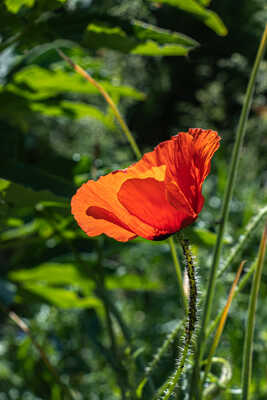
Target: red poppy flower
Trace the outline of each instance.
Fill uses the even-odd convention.
[[[204,199],[201,193],[202,185],[210,170],[210,162],[214,153],[219,147],[220,138],[215,130],[189,129],[189,132],[182,132],[168,140],[159,144],[153,151],[145,154],[141,160],[124,170],[118,170],[100,178],[96,181],[90,180],[81,186],[73,197],[71,203],[73,215],[80,226],[88,236],[95,236],[103,233],[119,241],[125,242],[138,236],[152,240],[160,240],[178,231],[195,221],[203,206]]]

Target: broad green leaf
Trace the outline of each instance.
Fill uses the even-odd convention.
[[[0,234],[0,240],[5,241],[17,239],[30,235],[31,235],[37,231],[39,227],[39,220],[35,220],[31,222],[23,225],[19,227],[11,229],[9,229]]]
[[[33,283],[27,283],[22,287],[32,293],[41,297],[50,303],[60,308],[66,309],[79,308],[95,308],[102,307],[102,303],[101,300],[94,296],[79,297],[76,293],[70,290],[55,287],[45,286],[41,284]]]
[[[102,123],[108,128],[112,130],[116,129],[115,128],[115,125],[108,115],[106,115],[100,110],[96,107],[84,103],[80,103],[76,102],[76,103],[68,101],[63,101],[61,104],[63,109],[69,111],[67,112],[72,113],[74,114],[76,118],[83,118],[87,117],[95,119]]]
[[[11,160],[0,158],[0,177],[9,180],[27,187],[37,191],[45,190],[50,191],[55,194],[60,196],[69,197],[75,192],[75,187],[69,182],[60,177],[50,174],[45,171]],[[42,200],[54,200],[54,198],[47,198],[47,196]],[[16,199],[19,200],[19,197]]]
[[[156,42],[162,45],[170,44],[174,44],[181,45],[187,47],[194,47],[198,45],[198,42],[191,38],[183,34],[160,28],[153,25],[142,22],[143,21],[133,20],[133,30],[135,34],[138,39],[144,41],[151,40]]]
[[[96,120],[100,122],[107,128],[111,130],[115,130],[115,125],[108,115],[104,114],[99,108],[84,103],[67,101],[63,101],[56,105],[51,105],[47,103],[32,102],[30,106],[34,112],[38,112],[44,115],[51,116],[59,116],[64,115],[74,119],[86,118],[91,118]]]
[[[40,284],[53,285],[74,285],[78,283],[83,285],[86,283],[87,290],[89,289],[93,289],[95,286],[94,282],[88,277],[88,278],[83,274],[79,270],[74,264],[68,263],[60,263],[48,262],[40,265],[34,268],[28,269],[23,269],[15,271],[10,272],[9,277],[11,280],[25,284],[36,282]]]
[[[211,2],[211,0],[197,0],[198,3],[204,6],[208,6]]]
[[[155,42],[151,40],[139,45],[130,53],[135,54],[150,56],[183,56],[187,55],[188,51],[185,47],[177,45],[173,45],[169,44],[165,45],[159,45]]]
[[[23,285],[34,282],[49,285],[74,285],[78,287],[82,290],[90,291],[95,288],[95,283],[91,279],[81,272],[76,265],[69,263],[64,263],[48,262],[33,268],[14,271],[9,274],[9,278],[14,281],[22,283]],[[127,274],[123,276],[107,276],[106,281],[107,289],[112,290],[122,289],[123,290],[158,290],[162,289],[161,283],[157,281],[152,281],[146,277],[133,274]]]
[[[2,179],[0,177],[0,192],[6,189],[10,186],[11,182],[7,181],[8,180]]]
[[[159,290],[163,288],[162,284],[158,281],[152,281],[149,278],[142,276],[131,274],[125,274],[127,275],[119,276],[111,276],[106,277],[106,285],[108,289],[112,290],[116,289],[133,290],[140,290],[144,291],[148,290]]]
[[[218,15],[214,12],[205,8],[204,6],[208,3],[206,0],[204,4],[204,0],[200,2],[195,0],[150,0],[151,2],[164,3],[178,8],[193,15],[203,21],[203,23],[209,27],[213,30],[219,35],[223,36],[227,34],[227,29],[222,21]]]
[[[8,10],[9,11],[16,14],[20,9],[21,7],[25,6],[30,8],[34,6],[35,0],[4,0],[4,2]]]
[[[42,68],[36,65],[30,65],[19,71],[14,77],[14,81],[15,85],[8,85],[8,90],[12,92],[20,95],[30,100],[42,100],[65,92],[93,95],[99,95],[99,91],[93,86],[86,82],[82,77],[75,73],[68,72],[61,70],[57,70],[53,71]],[[110,94],[119,95],[132,98],[136,100],[144,100],[145,97],[143,93],[129,86],[119,86],[113,85],[109,82],[100,80],[99,82]],[[24,88],[26,84],[30,89],[29,91]],[[23,89],[19,87],[23,84]]]
[[[2,198],[9,206],[17,209],[26,207],[28,208],[41,207],[43,202],[45,205],[47,201],[50,206],[58,207],[63,208],[67,208],[70,204],[63,198],[55,195],[47,190],[36,191],[18,184],[8,181],[4,182],[8,182],[8,186],[6,186],[3,190]]]
[[[112,48],[123,52],[144,55],[160,56],[163,55],[186,55],[191,49],[195,47],[198,43],[189,37],[179,33],[166,30],[135,20],[130,23],[127,21],[117,21],[117,25],[114,26],[115,21],[109,22],[96,20],[87,26],[87,32],[85,36],[85,42],[88,47],[99,48]]]

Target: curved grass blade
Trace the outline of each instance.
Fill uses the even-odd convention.
[[[242,400],[247,400],[249,396],[250,385],[252,373],[252,366],[253,344],[254,329],[255,323],[257,301],[259,290],[264,260],[266,250],[267,234],[267,222],[264,230],[262,237],[260,245],[257,266],[254,275],[252,285],[250,298],[249,302],[248,317],[245,340],[243,356],[242,377],[241,386],[242,384]]]
[[[234,295],[235,290],[245,263],[247,261],[242,261],[237,272],[235,279],[232,286],[225,306],[215,335],[213,343],[210,350],[209,357],[208,355],[205,371],[204,377],[202,383],[204,385],[210,370],[213,356],[214,355],[222,334],[228,314]]]
[[[229,267],[235,258],[250,238],[251,235],[265,216],[267,213],[267,206],[263,208],[262,208],[258,214],[254,217],[252,219],[246,227],[244,233],[240,238],[236,245],[234,246],[220,271],[218,272],[217,279],[219,279],[222,275]]]
[[[191,381],[190,398],[201,399],[200,394],[200,367],[202,359],[206,336],[206,331],[211,311],[215,288],[217,271],[220,260],[225,228],[228,218],[230,201],[231,201],[235,184],[240,157],[249,113],[251,108],[251,104],[257,75],[261,61],[263,57],[267,41],[267,25],[266,25],[258,50],[247,88],[244,102],[237,130],[233,153],[232,153],[230,169],[225,194],[223,201],[222,210],[219,228],[209,279],[208,287],[204,307],[201,327],[197,344],[197,349],[195,355],[195,361]]]

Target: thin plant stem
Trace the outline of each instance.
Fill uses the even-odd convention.
[[[153,373],[159,363],[171,344],[172,344],[177,336],[183,325],[183,321],[180,321],[175,327],[168,335],[161,346],[158,349],[152,360],[148,365],[145,370],[145,374],[143,378],[140,382],[136,391],[137,393],[137,397],[141,399],[143,389],[149,379]]]
[[[175,268],[177,278],[179,289],[181,293],[182,300],[185,313],[186,314],[187,313],[188,303],[185,293],[183,285],[183,280],[182,276],[181,269],[177,255],[173,238],[172,236],[168,239],[169,243],[173,260]]]
[[[194,365],[191,382],[190,399],[194,398],[201,399],[200,380],[200,367],[203,356],[207,325],[209,321],[214,295],[217,271],[219,263],[223,243],[223,239],[225,228],[228,218],[230,202],[231,201],[237,173],[240,157],[243,142],[249,113],[257,75],[261,61],[263,57],[267,41],[267,25],[266,25],[259,47],[249,81],[241,114],[237,130],[235,143],[232,155],[227,185],[223,202],[219,228],[215,247],[213,257],[209,279],[208,287],[204,307],[201,327],[198,339]]]
[[[177,369],[174,373],[160,389],[156,396],[157,399],[162,397],[162,400],[168,400],[173,393],[183,371],[186,359],[191,346],[192,341],[195,330],[197,319],[197,288],[194,263],[193,256],[190,249],[189,240],[184,238],[180,232],[178,236],[179,241],[183,250],[184,255],[185,259],[189,285],[190,290],[188,306],[188,318],[185,327],[184,343],[182,353],[180,358],[178,361]]]
[[[205,390],[203,393],[203,396],[205,400],[212,400],[216,399],[222,390],[224,390],[225,386],[228,384],[232,377],[232,371],[230,362],[223,358],[217,357],[213,357],[212,359],[212,363],[221,364],[222,368],[220,377],[215,380],[215,382],[211,383]]]
[[[138,159],[141,158],[141,153],[132,134],[129,129],[122,116],[118,108],[112,99],[102,85],[98,83],[95,79],[92,78],[90,74],[85,71],[85,70],[75,63],[59,49],[57,49],[58,54],[79,74],[92,84],[102,95],[113,111],[114,114],[125,135],[129,142],[131,146],[133,151]]]
[[[244,275],[240,281],[240,282],[233,295],[233,298],[235,298],[243,289],[247,283],[249,279],[253,273],[257,265],[257,258],[251,265],[247,272]],[[223,308],[220,313],[217,316],[212,322],[209,327],[206,334],[207,338],[209,337],[219,323],[222,317],[224,310]]]
[[[256,216],[252,218],[248,225],[246,227],[243,235],[242,235],[237,243],[232,249],[229,255],[224,264],[218,273],[216,279],[219,279],[232,263],[233,261],[240,252],[249,239],[252,234],[255,230],[261,221],[265,216],[267,213],[267,206],[263,207]]]
[[[55,380],[65,393],[69,399],[73,400],[77,399],[73,392],[61,379],[57,371],[53,365],[52,365],[43,349],[35,339],[28,325],[13,311],[8,310],[3,304],[0,304],[0,308],[13,322],[19,328],[30,338],[33,345],[36,349],[40,355],[41,359]]]
[[[242,400],[246,400],[249,398],[249,394],[252,371],[253,340],[256,313],[257,299],[259,291],[260,284],[266,249],[267,235],[267,222],[264,231],[262,237],[260,245],[257,266],[254,274],[253,279],[250,297],[249,303],[248,316],[247,326],[246,330],[243,356],[242,375],[242,379],[241,383],[242,389]]]

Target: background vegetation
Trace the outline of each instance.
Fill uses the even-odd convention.
[[[117,168],[124,168],[134,161],[135,157],[106,103],[95,88],[81,78],[55,51],[59,48],[91,74],[108,92],[123,114],[141,149],[145,152],[177,132],[193,126],[217,130],[222,138],[221,148],[213,161],[212,172],[204,186],[205,206],[197,222],[187,231],[198,259],[200,289],[205,293],[221,203],[225,189],[229,163],[234,137],[247,83],[262,31],[267,19],[267,8],[264,0],[187,1],[177,0],[100,0],[3,0],[0,5],[0,170],[1,268],[0,291],[1,308],[0,347],[0,400],[19,399],[27,400],[68,398],[62,385],[46,366],[28,334],[10,321],[6,307],[15,311],[28,325],[33,336],[57,371],[60,380],[72,388],[77,399],[108,400],[127,398],[126,385],[134,393],[157,349],[183,318],[183,309],[168,242],[150,242],[139,239],[125,245],[104,237],[89,239],[78,227],[70,213],[70,198],[80,184]],[[251,220],[266,205],[267,195],[267,100],[267,60],[261,63],[238,174],[238,182],[230,209],[230,217],[224,242],[223,259],[227,260],[232,248],[241,241]],[[221,399],[239,399],[243,344],[250,287],[250,280],[233,302],[224,334],[216,355],[229,363],[226,369],[232,376],[216,394]],[[266,267],[262,278],[256,323],[252,390],[254,399],[265,399],[267,395],[266,366],[267,341],[266,310],[267,278]],[[258,224],[250,238],[217,283],[212,318],[223,308],[241,258],[247,260],[246,271],[256,258],[262,225]],[[179,335],[173,334],[173,339],[151,375],[157,389],[173,370],[178,353]],[[190,368],[188,364],[179,391],[180,398],[186,398]],[[221,377],[221,368],[215,365],[212,370],[214,383]],[[151,399],[151,385],[144,386],[142,398]],[[116,348],[111,339],[113,330],[116,337]]]

